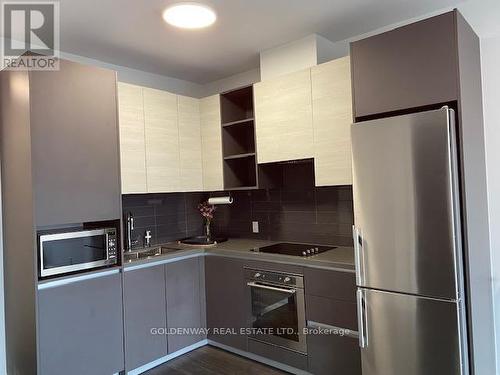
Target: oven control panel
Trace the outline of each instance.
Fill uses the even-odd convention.
[[[264,282],[281,285],[287,285],[297,287],[303,287],[303,276],[294,274],[286,274],[278,272],[258,270],[246,268],[245,271],[245,277],[250,280]]]

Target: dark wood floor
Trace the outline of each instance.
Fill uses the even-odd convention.
[[[243,375],[282,375],[287,373],[278,370],[248,359],[210,346],[205,346],[174,359],[145,373],[147,375]]]

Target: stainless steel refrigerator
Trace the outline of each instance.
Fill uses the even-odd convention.
[[[443,109],[352,124],[353,180],[355,222],[354,231],[357,290],[359,343],[361,348],[363,375],[427,375],[468,374],[468,364],[463,273],[457,151],[453,110],[443,106]]]

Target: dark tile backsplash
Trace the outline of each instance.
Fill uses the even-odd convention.
[[[347,187],[324,187],[299,190],[292,190],[282,189],[233,192],[234,202],[232,206],[218,206],[214,223],[214,232],[226,235],[230,237],[243,237],[283,241],[304,242],[352,246],[353,205],[352,200],[352,188]],[[259,234],[252,233],[252,221],[259,221]]]
[[[196,209],[199,202],[207,199],[208,194],[204,193],[169,193],[163,194],[125,195],[122,197],[124,216],[128,212],[133,213],[135,220],[135,228],[133,231],[133,240],[137,241],[134,247],[142,247],[144,242],[144,237],[146,230],[152,230],[152,244],[164,243],[183,238],[201,234],[203,226],[203,222]]]
[[[352,246],[353,205],[352,190],[351,186],[329,187],[315,187],[311,168],[303,165],[301,173],[297,173],[297,167],[284,168],[283,187],[264,190],[238,191],[230,192],[235,202],[231,205],[217,206],[212,230],[215,235],[285,241]],[[142,246],[145,230],[152,230],[153,243],[162,243],[196,235],[201,235],[203,231],[203,221],[197,210],[197,205],[209,197],[230,194],[218,192],[219,193],[183,193],[128,195],[123,196],[123,212],[132,211],[136,223],[132,238],[139,240],[137,246]],[[252,233],[252,221],[259,221],[259,233]]]

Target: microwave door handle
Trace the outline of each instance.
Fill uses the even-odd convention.
[[[39,268],[40,266],[39,272],[39,276],[42,276],[43,272],[45,268],[44,259],[44,241],[41,236],[39,239]]]
[[[109,233],[107,232],[105,232],[105,243],[104,243],[106,254],[106,260],[109,260]]]
[[[288,289],[282,288],[266,285],[260,284],[253,282],[249,282],[248,281],[247,286],[264,289],[282,292],[290,294],[295,294],[296,292],[296,290],[292,289]]]
[[[88,230],[72,232],[66,232],[50,234],[45,234],[40,236],[40,242],[59,240],[72,239],[86,237],[103,235],[106,233],[105,229],[95,229],[93,230]]]

